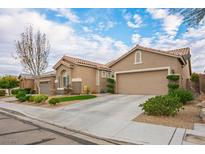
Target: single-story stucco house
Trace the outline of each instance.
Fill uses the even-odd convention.
[[[84,93],[88,90],[92,93],[96,93],[105,92],[106,90],[107,82],[107,78],[112,76],[112,74],[111,69],[106,66],[106,65],[81,59],[67,56],[63,56],[53,67],[54,71],[43,73],[39,78],[40,93],[51,95],[62,94],[70,94],[68,93],[77,94]],[[35,84],[34,80],[30,75],[20,74],[19,77],[20,83],[20,87],[23,88],[32,88],[36,89],[38,87]]]
[[[117,59],[110,62],[106,64],[102,64],[68,56],[64,56],[55,64],[53,68],[55,71],[44,74],[39,78],[40,82],[40,89],[41,93],[52,95],[57,94],[64,94],[69,93],[69,88],[75,94],[85,93],[85,89],[89,87],[90,92],[97,93],[101,92],[106,91],[106,84],[107,86],[106,78],[114,76],[114,78],[116,81],[116,93],[123,94],[136,94],[157,95],[166,94],[168,91],[168,84],[167,75],[172,74],[177,74],[181,77],[179,83],[181,87],[186,88],[187,82],[190,78],[191,74],[191,56],[189,48],[184,48],[166,51],[158,50],[137,45],[132,49]],[[31,76],[28,80],[28,84],[26,83],[27,79],[26,76],[20,75],[19,78],[21,82],[21,88],[35,87],[33,84],[31,87]]]
[[[184,48],[172,50],[165,51],[148,48],[138,45],[114,61],[109,63],[109,67],[113,70],[116,82],[116,93],[125,94],[145,94],[156,95],[167,94],[168,90],[168,84],[167,75],[172,74],[177,74],[181,77],[179,83],[181,87],[186,88],[187,80],[191,79],[190,78],[191,72],[191,62],[190,60],[191,56],[190,52],[190,48]]]

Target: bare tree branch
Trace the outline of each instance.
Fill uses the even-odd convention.
[[[48,40],[47,39],[46,34],[43,34],[38,30],[36,34],[33,34],[33,28],[34,27],[30,26],[25,29],[25,31],[20,36],[20,40],[16,41],[16,52],[17,56],[20,60],[20,61],[26,72],[30,73],[35,79],[39,76],[44,72],[48,65],[48,58],[50,49],[50,45]]]

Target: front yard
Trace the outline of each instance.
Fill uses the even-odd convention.
[[[143,113],[138,116],[133,120],[137,122],[142,122],[156,124],[168,126],[172,127],[176,127],[183,128],[192,129],[195,122],[196,123],[202,123],[202,121],[199,116],[199,109],[197,106],[197,105],[196,101],[192,101],[183,106],[184,109],[180,110],[178,114],[174,116],[159,116],[147,115]]]
[[[12,103],[23,104],[35,106],[50,108],[54,108],[67,105],[73,104],[79,102],[83,100],[92,99],[98,97],[95,95],[86,95],[88,94],[82,95],[74,95],[56,96],[52,96],[48,97],[47,95],[39,94],[33,94],[29,93],[22,89],[19,89],[15,91],[17,92],[13,94],[16,98],[16,100],[10,101]]]

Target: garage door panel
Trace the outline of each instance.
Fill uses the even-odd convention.
[[[50,82],[40,82],[40,92],[41,94],[45,94],[50,95]]]
[[[168,73],[167,69],[162,71],[157,71],[143,72],[131,73],[117,74],[117,92],[121,94],[145,94],[156,95],[167,94],[168,90],[167,86],[168,82],[168,81],[166,78],[166,77]]]

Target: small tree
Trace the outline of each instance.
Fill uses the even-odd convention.
[[[48,57],[50,49],[50,45],[45,34],[43,34],[38,30],[36,34],[33,34],[33,28],[34,27],[30,26],[26,28],[25,32],[22,33],[20,37],[20,40],[16,41],[16,48],[17,58],[21,60],[20,61],[21,63],[24,68],[24,70],[33,76],[37,87],[38,92],[40,92],[40,88],[39,84],[38,77],[44,72],[48,65]]]
[[[198,82],[199,80],[199,74],[195,73],[192,73],[191,76],[190,80],[193,82]]]
[[[8,93],[10,96],[10,92],[12,88],[18,87],[19,83],[19,82],[16,77],[12,76],[5,76],[1,78],[0,79],[0,88],[4,89],[8,89]]]
[[[107,92],[110,93],[114,94],[115,92],[115,80],[111,78],[107,78]]]

